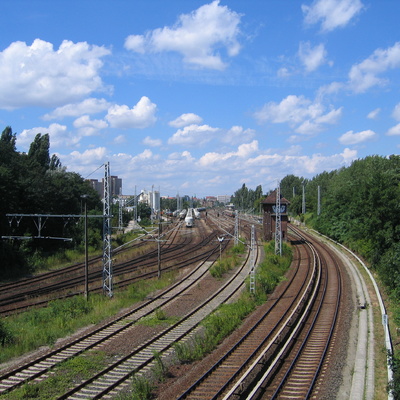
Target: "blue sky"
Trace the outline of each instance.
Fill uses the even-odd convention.
[[[398,154],[400,141],[400,32],[398,25],[400,2],[396,0],[252,0],[199,1],[195,0],[102,0],[14,1],[2,0],[0,7],[3,30],[0,36],[0,130],[9,125],[17,135],[17,149],[26,152],[36,133],[50,133],[51,153],[57,154],[68,171],[75,171],[86,177],[101,179],[103,162],[110,161],[111,174],[123,178],[123,195],[157,187],[164,196],[187,195],[200,197],[231,194],[245,183],[248,188],[274,189],[278,180],[289,174],[311,178],[321,172],[348,166],[353,160],[371,155]]]

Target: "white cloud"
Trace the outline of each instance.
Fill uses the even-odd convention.
[[[327,52],[323,44],[320,44],[312,48],[310,42],[300,42],[298,54],[301,61],[305,68],[306,72],[312,72],[319,68],[319,67],[327,62],[326,58],[327,56]]]
[[[210,141],[214,138],[215,134],[221,131],[217,128],[213,128],[207,125],[200,125],[193,124],[180,129],[169,138],[168,143],[174,145],[176,144],[181,145],[200,146]]]
[[[302,10],[305,16],[304,22],[308,25],[316,24],[320,22],[322,31],[328,32],[338,28],[346,26],[357,14],[359,14],[364,7],[360,0],[315,0],[310,6],[302,4]]]
[[[87,115],[83,115],[77,119],[73,122],[73,126],[79,130],[80,135],[85,136],[91,136],[96,135],[98,134],[100,130],[107,128],[108,126],[107,122],[103,120],[91,120],[89,116]]]
[[[400,103],[398,103],[395,107],[392,113],[393,118],[397,120],[398,121],[400,121]]]
[[[258,111],[254,113],[255,119],[260,123],[270,121],[273,123],[288,123],[290,127],[298,133],[305,134],[314,134],[323,130],[325,124],[336,124],[342,114],[342,108],[336,109],[332,109],[325,114],[325,108],[321,102],[314,102],[302,96],[289,95],[279,103],[271,102],[267,103]]]
[[[244,129],[243,127],[239,126],[234,126],[228,130],[224,136],[222,136],[221,141],[225,143],[228,143],[232,145],[241,144],[239,143],[247,142],[254,138],[256,132],[252,129]]]
[[[227,7],[219,5],[219,0],[215,0],[209,4],[203,5],[196,10],[189,14],[181,14],[177,23],[172,27],[159,28],[147,33],[143,36],[137,35],[128,36],[125,41],[125,48],[140,53],[148,52],[153,53],[168,51],[173,51],[182,54],[185,63],[200,67],[219,70],[223,70],[226,66],[221,57],[220,50],[225,49],[229,57],[236,56],[240,50],[240,45],[237,39],[240,33],[239,26],[241,16]]]
[[[223,153],[211,152],[207,153],[200,158],[198,162],[199,166],[210,168],[214,168],[222,165],[225,165],[224,169],[229,170],[233,168],[234,169],[235,160],[240,159],[242,164],[245,158],[258,151],[258,142],[259,141],[255,140],[250,143],[238,146],[238,150],[234,152]],[[228,165],[228,159],[229,161],[229,168]]]
[[[339,139],[340,143],[344,145],[351,145],[358,144],[375,139],[377,135],[374,131],[370,130],[364,130],[366,131],[357,132],[349,131],[342,135]]]
[[[156,104],[152,103],[148,97],[143,96],[135,106],[131,109],[126,105],[114,105],[109,108],[106,118],[112,128],[120,128],[124,129],[131,128],[145,128],[154,124],[157,119],[155,115],[157,107]]]
[[[79,103],[69,104],[59,107],[50,113],[44,115],[43,118],[45,120],[60,119],[66,117],[75,117],[86,114],[95,114],[106,110],[112,105],[104,99],[89,98]]]
[[[369,119],[373,119],[373,120],[378,118],[378,116],[381,111],[381,110],[382,109],[379,108],[375,109],[368,113],[367,118]]]
[[[119,135],[116,137],[115,138],[113,142],[115,144],[121,144],[126,143],[126,139],[125,135]]]
[[[198,124],[202,123],[203,119],[199,116],[193,113],[185,113],[180,116],[174,120],[169,122],[169,125],[176,128],[180,128],[189,125],[194,124]]]
[[[160,139],[153,139],[149,136],[148,136],[144,138],[142,142],[143,144],[152,147],[160,147],[162,144],[162,140]]]
[[[349,73],[349,84],[351,89],[357,93],[361,93],[374,86],[379,85],[383,85],[387,83],[387,79],[379,78],[377,75],[385,72],[390,69],[400,68],[400,42],[396,42],[393,46],[386,49],[377,49],[371,56],[360,63],[353,65]]]
[[[396,136],[400,135],[400,123],[390,128],[386,134],[389,136]]]
[[[57,123],[53,123],[48,127],[37,127],[23,130],[20,134],[17,135],[17,142],[18,146],[25,150],[28,150],[30,145],[33,141],[35,137],[38,133],[42,134],[49,134],[50,142],[50,148],[63,148],[77,145],[81,139],[78,135],[74,135],[68,131],[66,125],[61,125]]]
[[[99,75],[99,71],[103,64],[101,58],[110,54],[109,50],[103,47],[91,45],[85,42],[74,43],[65,39],[57,50],[53,50],[53,44],[36,38],[30,46],[23,42],[14,42],[0,53],[0,108],[11,109],[29,106],[53,106],[61,105],[78,100],[98,90],[104,90],[103,83]]]

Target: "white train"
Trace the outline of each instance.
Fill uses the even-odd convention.
[[[186,227],[193,227],[194,225],[194,215],[193,208],[189,208],[186,215],[185,219],[185,223]]]

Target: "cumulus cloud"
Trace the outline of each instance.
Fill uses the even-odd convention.
[[[400,121],[400,103],[398,103],[395,107],[392,113],[393,118],[397,120],[398,121]]]
[[[243,127],[239,126],[234,126],[228,130],[225,135],[222,136],[221,141],[225,143],[230,143],[228,144],[234,145],[245,142],[247,142],[254,138],[256,132],[252,129],[244,129]]]
[[[387,84],[387,80],[378,76],[378,75],[387,71],[388,70],[398,68],[400,67],[400,42],[396,42],[393,46],[386,49],[377,49],[371,56],[360,63],[353,65],[349,73],[349,84],[351,89],[357,93],[362,93],[374,86]]]
[[[310,6],[302,4],[302,10],[304,14],[304,22],[309,25],[321,23],[321,30],[325,32],[332,31],[337,28],[341,28],[345,26],[356,16],[360,13],[364,6],[360,0],[315,0]]]
[[[219,5],[220,0],[215,0],[209,4],[203,5],[196,10],[189,14],[181,14],[175,26],[159,28],[142,35],[131,35],[126,38],[125,43],[125,48],[139,53],[156,53],[168,51],[178,52],[182,55],[185,63],[199,67],[220,70],[225,69],[226,63],[221,59],[220,51],[224,49],[229,57],[236,56],[240,50],[240,45],[238,41],[238,37],[240,33],[239,27],[241,16],[227,7]]]
[[[100,130],[107,128],[108,126],[107,122],[103,120],[91,120],[89,116],[87,115],[83,115],[77,119],[73,122],[73,126],[78,129],[79,133],[84,136],[91,136],[96,135],[98,134]]]
[[[169,125],[175,128],[180,128],[189,125],[202,123],[203,119],[199,116],[193,113],[185,113],[180,116],[174,120],[169,122]]]
[[[364,130],[366,131],[357,132],[349,131],[342,135],[339,139],[340,143],[344,145],[351,145],[358,144],[375,139],[377,135],[374,131],[370,130]]]
[[[396,136],[400,135],[400,123],[392,127],[388,130],[386,134],[389,136]]]
[[[74,146],[78,144],[81,138],[77,135],[74,135],[68,131],[66,125],[61,125],[57,123],[53,123],[48,127],[36,127],[29,129],[24,129],[21,133],[17,135],[17,141],[18,147],[20,147],[26,151],[27,150],[37,134],[49,134],[51,148],[68,147]]]
[[[332,109],[326,113],[324,105],[318,101],[313,102],[303,96],[289,95],[279,103],[271,102],[267,103],[258,111],[253,114],[255,119],[260,123],[268,122],[277,123],[286,123],[299,134],[315,134],[323,130],[327,124],[333,124],[337,123],[342,114],[342,108],[336,109]]]
[[[224,163],[227,168],[227,161],[231,162],[233,158],[234,159],[240,158],[242,163],[245,158],[258,151],[258,142],[259,141],[255,140],[250,143],[240,145],[235,152],[222,153],[212,152],[207,153],[199,159],[198,164],[203,167],[217,167]]]
[[[378,116],[381,110],[382,109],[378,108],[376,109],[375,109],[368,113],[367,118],[369,119],[373,119],[373,120],[378,118]]]
[[[42,117],[44,120],[61,119],[65,117],[77,117],[86,114],[95,114],[106,110],[112,105],[104,99],[88,98],[79,103],[69,104],[59,107],[54,110],[50,113],[46,114]]]
[[[305,68],[306,72],[312,72],[319,68],[319,67],[327,62],[326,58],[327,56],[327,52],[324,45],[320,44],[312,48],[310,42],[300,42],[298,54],[301,61]]]
[[[83,42],[74,43],[65,39],[56,51],[52,44],[36,38],[30,46],[23,42],[14,42],[0,53],[0,108],[7,109],[13,109],[28,106],[56,106],[76,101],[96,91],[105,90],[99,72],[103,64],[101,58],[110,54],[108,49]]]
[[[155,115],[157,108],[156,104],[152,103],[148,97],[143,96],[135,106],[131,109],[126,105],[114,105],[109,108],[106,118],[112,128],[119,128],[123,129],[132,128],[137,128],[139,129],[148,127],[154,124],[157,119]]]
[[[116,144],[121,144],[126,143],[126,139],[125,135],[118,135],[118,136],[114,138],[113,143]]]
[[[142,142],[143,144],[152,147],[160,147],[162,144],[162,140],[160,139],[153,139],[149,136],[148,136],[144,138]]]
[[[178,144],[179,145],[200,146],[210,141],[214,138],[215,134],[221,131],[217,128],[214,128],[207,125],[201,125],[191,124],[193,125],[186,126],[182,129],[180,129],[169,138],[168,144],[174,145]]]

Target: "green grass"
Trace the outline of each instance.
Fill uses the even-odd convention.
[[[292,259],[292,252],[290,247],[285,242],[283,245],[283,252],[282,256],[275,256],[274,242],[270,242],[264,246],[266,256],[263,262],[257,267],[256,274],[256,291],[254,296],[249,294],[249,289],[242,293],[239,299],[233,303],[221,305],[218,309],[203,320],[202,325],[205,328],[203,332],[194,336],[191,340],[179,342],[174,346],[178,359],[183,363],[188,363],[202,358],[216,347],[219,343],[239,326],[245,317],[251,313],[257,305],[266,300],[269,293],[284,279],[284,275],[290,266]]]
[[[42,381],[37,383],[32,382],[28,383],[13,391],[0,396],[0,399],[14,400],[27,399],[33,399],[48,400],[58,398],[59,395],[72,387],[82,380],[87,379],[95,373],[104,368],[107,364],[106,355],[101,352],[97,351],[88,353],[73,358],[62,363],[54,369],[48,379]]]
[[[0,319],[0,363],[4,362],[40,347],[53,345],[57,339],[71,334],[82,327],[98,323],[106,318],[116,314],[120,310],[146,298],[148,294],[170,285],[174,279],[174,273],[165,274],[159,279],[148,280],[132,285],[128,289],[115,292],[114,298],[110,298],[100,294],[91,294],[87,303],[83,296],[77,296],[70,299],[53,301],[45,308],[31,310],[21,314]]]
[[[241,261],[240,256],[241,254],[245,253],[246,249],[246,245],[240,241],[239,243],[231,248],[223,257],[218,260],[211,266],[210,270],[210,274],[215,278],[220,278],[227,272],[239,265]]]
[[[139,324],[147,326],[156,326],[161,324],[166,325],[171,325],[179,321],[180,319],[179,317],[175,317],[167,316],[165,312],[162,309],[158,308],[152,314],[139,320]]]

